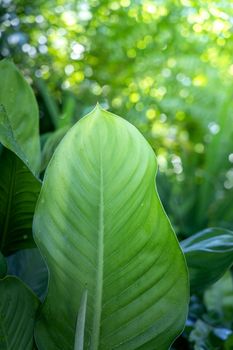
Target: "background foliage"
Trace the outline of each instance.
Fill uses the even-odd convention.
[[[233,39],[233,7],[229,1],[221,0],[210,1],[178,0],[154,1],[150,0],[88,1],[38,0],[34,2],[19,0],[0,0],[0,54],[2,58],[11,57],[32,83],[39,102],[43,171],[55,147],[70,126],[90,110],[98,101],[106,108],[128,119],[139,128],[155,150],[159,161],[158,187],[163,203],[180,239],[186,238],[198,231],[214,226],[232,229],[233,225],[232,201],[233,197],[233,119],[232,113]],[[183,338],[177,342],[176,347],[202,349],[232,349],[232,309],[229,302],[233,297],[231,276],[228,272],[220,284],[214,285],[205,293],[194,293],[191,299],[190,316]],[[217,309],[213,299],[220,294],[223,301]]]

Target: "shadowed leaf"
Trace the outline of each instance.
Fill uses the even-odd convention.
[[[33,350],[33,334],[36,312],[39,306],[39,302],[35,295],[19,280],[14,277],[8,276],[1,280],[0,281],[0,349],[5,350]]]
[[[188,265],[190,278],[191,291],[202,290],[211,284],[217,281],[233,263],[233,232],[225,229],[215,228],[210,228],[196,234],[181,242],[181,245],[185,254],[186,260]]]

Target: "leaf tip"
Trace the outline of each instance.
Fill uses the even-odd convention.
[[[95,118],[98,117],[103,117],[104,113],[102,113],[107,111],[101,106],[102,105],[98,102],[97,102],[95,107],[94,108],[91,112],[91,114],[93,114]]]
[[[99,109],[100,111],[103,110],[103,109],[100,103],[98,102],[97,101],[95,108],[93,109],[98,111]]]

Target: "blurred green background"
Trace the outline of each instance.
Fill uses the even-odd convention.
[[[32,83],[39,103],[41,122],[42,146],[49,132],[60,129],[56,135],[57,142],[70,125],[92,109],[98,100],[107,109],[127,119],[137,126],[151,144],[157,154],[159,166],[158,187],[164,205],[178,234],[182,238],[209,226],[220,226],[232,229],[233,217],[232,201],[233,197],[233,87],[233,7],[230,1],[220,0],[211,1],[173,0],[160,1],[146,0],[104,0],[74,1],[52,0],[22,1],[1,0],[0,57],[11,57]]]

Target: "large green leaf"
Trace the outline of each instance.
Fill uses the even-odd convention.
[[[196,234],[181,242],[181,245],[185,254],[186,260],[188,265],[190,277],[190,283],[192,291],[202,290],[218,280],[233,263],[233,232],[225,229],[215,228],[210,228]]]
[[[84,348],[92,350],[125,349],[167,350],[174,339],[182,330],[186,316],[188,300],[188,284],[185,260],[169,221],[163,209],[155,187],[155,179],[157,164],[153,151],[139,132],[126,121],[97,107],[94,111],[77,123],[62,140],[48,166],[34,218],[35,240],[47,262],[50,273],[48,294],[36,327],[36,342],[40,350],[73,349],[77,316],[84,289],[88,293]]]
[[[1,79],[0,94],[0,104],[4,106],[8,117],[8,121],[10,128],[8,128],[8,132],[12,134],[21,151],[25,156],[27,162],[30,168],[34,172],[39,171],[40,163],[40,154],[39,131],[39,117],[37,104],[32,89],[13,63],[7,60],[2,60],[0,63],[0,75]],[[0,132],[1,136],[0,142],[9,149],[2,138],[8,135],[2,136],[2,124],[1,126]]]
[[[35,206],[37,200],[41,185],[40,181],[32,174],[33,169],[28,168],[30,165],[26,156],[17,141],[11,126],[9,118],[4,108],[0,108],[0,141],[5,147],[1,146],[0,163],[0,249],[4,255],[8,255],[19,249],[33,247],[34,243],[31,227]]]
[[[33,332],[35,320],[35,315],[39,305],[39,302],[35,295],[19,280],[17,278],[8,276],[1,280],[0,281],[0,350],[33,350]]]

